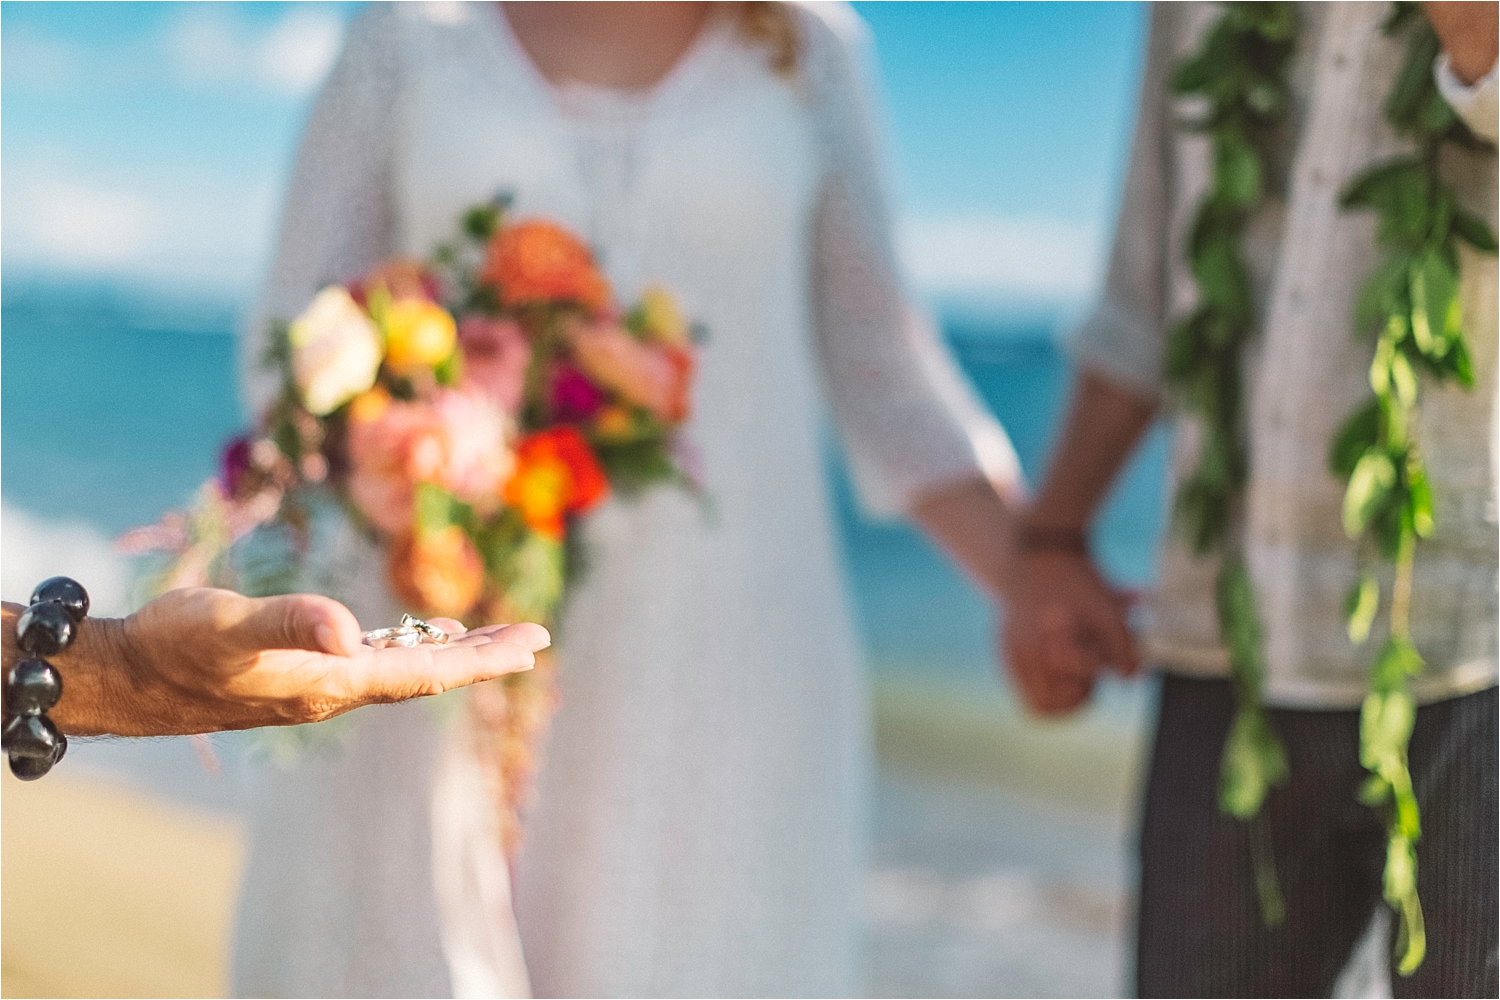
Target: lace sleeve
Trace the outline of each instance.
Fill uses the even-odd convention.
[[[269,323],[294,318],[321,287],[354,277],[393,252],[395,220],[391,197],[391,160],[394,147],[399,74],[394,16],[383,4],[373,4],[351,24],[344,49],[316,101],[302,137],[280,223],[278,239],[270,273],[241,341],[242,400],[254,420],[279,390],[276,374],[263,363]]]
[[[1020,466],[1002,429],[984,407],[927,319],[911,306],[896,259],[880,161],[877,116],[863,63],[868,44],[866,28],[853,12],[843,5],[819,4],[803,9],[804,73],[811,87],[825,167],[814,232],[813,286],[817,348],[827,390],[862,500],[874,513],[906,512],[917,495],[938,485],[980,475],[1010,487],[1020,483]]]

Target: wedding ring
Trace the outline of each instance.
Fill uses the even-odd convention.
[[[451,638],[446,632],[427,622],[409,614],[403,614],[399,626],[379,629],[364,633],[362,641],[366,644],[378,649],[389,646],[414,647],[424,642],[439,644],[446,644]]]
[[[410,614],[403,614],[401,620],[401,626],[419,631],[426,640],[439,644],[448,643],[450,636],[446,632],[429,623]]]
[[[379,650],[390,646],[413,647],[417,646],[424,638],[423,633],[413,628],[402,626],[377,629],[364,633],[362,639],[363,643]]]

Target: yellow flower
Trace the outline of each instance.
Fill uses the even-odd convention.
[[[609,405],[602,409],[594,419],[594,431],[601,438],[607,441],[626,441],[633,437],[635,432],[635,422],[629,410],[619,405]]]
[[[453,354],[456,343],[456,325],[451,315],[440,306],[422,298],[404,298],[393,301],[383,311],[382,321],[386,337],[386,363],[391,370],[399,374],[409,374],[424,368],[433,368]]]
[[[378,333],[370,319],[344,288],[333,286],[320,291],[305,311],[289,325],[288,338],[292,352],[293,375],[307,410],[317,416],[327,415],[374,384],[381,360],[382,351]]]
[[[690,328],[675,298],[671,292],[660,286],[650,286],[643,291],[639,305],[641,311],[644,331],[650,339],[663,344],[686,344],[690,339]]]

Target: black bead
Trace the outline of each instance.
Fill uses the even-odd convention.
[[[52,765],[60,762],[66,753],[68,746],[68,741],[64,733],[58,730],[57,735],[58,743],[51,759]]]
[[[14,667],[7,678],[4,692],[5,708],[11,713],[17,715],[36,715],[48,711],[60,699],[62,692],[62,677],[55,668],[41,660],[24,659]]]
[[[62,735],[47,716],[15,716],[5,727],[0,737],[0,745],[13,759],[17,757],[33,757],[46,759],[50,762],[55,757]]]
[[[19,779],[25,781],[35,780],[45,775],[53,767],[54,759],[45,758],[10,756],[9,761],[10,771]]]
[[[50,602],[32,604],[21,616],[17,623],[17,641],[23,651],[34,657],[47,657],[57,654],[71,644],[76,635],[76,627],[69,613],[62,605]]]
[[[81,621],[88,613],[90,602],[87,592],[80,584],[68,577],[59,576],[48,579],[39,584],[31,595],[29,604],[46,603],[57,603],[64,607],[75,624]]]

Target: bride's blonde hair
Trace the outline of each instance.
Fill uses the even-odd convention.
[[[768,62],[773,71],[785,78],[795,77],[798,67],[801,48],[794,13],[788,4],[774,0],[754,0],[740,4],[738,29],[745,38],[767,50]]]

